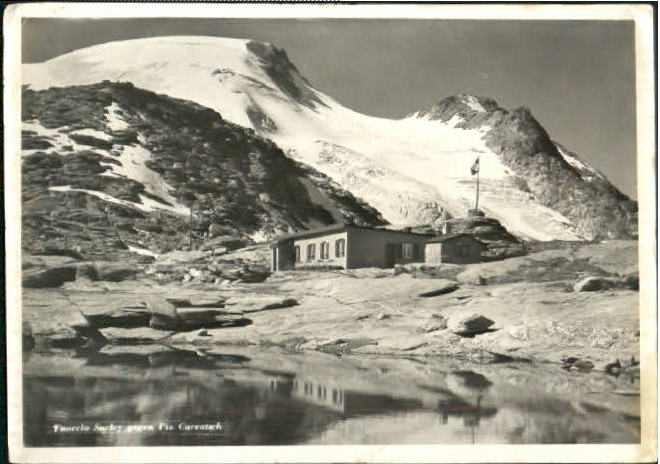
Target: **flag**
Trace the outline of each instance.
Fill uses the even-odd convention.
[[[474,175],[478,173],[479,171],[480,164],[479,160],[479,156],[475,161],[471,167],[471,174]]]

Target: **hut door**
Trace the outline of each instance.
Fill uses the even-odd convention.
[[[386,267],[394,267],[394,266],[396,262],[396,244],[391,243],[387,243],[386,245],[385,252],[385,263]]]

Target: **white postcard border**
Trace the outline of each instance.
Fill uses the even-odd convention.
[[[164,463],[187,462],[246,462],[511,462],[641,462],[657,460],[657,328],[656,299],[657,287],[656,254],[655,119],[655,78],[653,40],[653,13],[649,5],[639,4],[547,5],[537,4],[477,5],[407,4],[372,5],[308,4],[125,4],[94,3],[90,4],[29,3],[10,6],[4,12],[5,214],[8,406],[10,456],[13,462],[45,463],[114,462]],[[345,18],[476,19],[509,19],[532,20],[566,19],[579,20],[635,20],[636,51],[637,125],[640,275],[641,383],[642,407],[641,415],[642,441],[640,445],[361,445],[280,446],[166,447],[27,448],[22,445],[22,419],[21,282],[20,141],[21,20],[27,17],[72,18],[115,17]]]

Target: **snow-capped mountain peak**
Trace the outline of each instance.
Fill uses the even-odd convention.
[[[103,44],[72,52],[43,63],[24,65],[24,82],[34,89],[95,83],[105,80],[130,82],[140,88],[194,102],[217,111],[224,120],[250,128],[272,140],[291,157],[320,171],[378,210],[393,225],[431,224],[444,212],[460,217],[474,207],[475,181],[469,169],[478,156],[481,166],[481,190],[479,207],[518,236],[542,240],[588,238],[601,233],[601,225],[618,221],[594,219],[599,213],[590,206],[579,212],[553,194],[547,194],[559,180],[579,192],[575,201],[586,201],[593,186],[589,179],[576,175],[575,156],[563,156],[530,114],[524,110],[506,111],[490,98],[463,94],[443,99],[429,109],[400,120],[372,117],[349,109],[313,87],[298,71],[285,52],[270,44],[245,40],[212,37],[182,36],[148,38]],[[554,173],[539,175],[551,165]]]

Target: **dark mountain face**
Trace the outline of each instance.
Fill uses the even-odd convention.
[[[212,226],[217,233],[245,236],[259,232],[267,234],[279,231],[298,230],[343,221],[371,225],[384,223],[378,212],[340,188],[325,176],[288,158],[274,143],[258,136],[252,131],[224,121],[219,114],[200,105],[139,89],[130,85],[106,82],[94,85],[56,88],[35,92],[28,89],[23,90],[23,121],[30,122],[39,130],[23,130],[23,247],[31,251],[46,246],[79,246],[106,255],[133,245],[158,252],[169,251],[187,242],[191,222],[195,237],[200,237]],[[108,108],[115,104],[124,127],[111,129],[108,123]],[[125,154],[136,151],[146,155],[143,164]],[[166,198],[154,185],[164,183],[171,187]],[[192,208],[192,218],[184,210]]]
[[[326,106],[324,102],[310,89],[309,84],[304,77],[302,77],[295,66],[289,59],[286,51],[269,44],[253,41],[247,42],[247,49],[260,59],[260,66],[284,94],[296,102],[311,109],[315,109],[318,106]]]
[[[630,222],[636,220],[629,212],[636,209],[634,201],[621,192],[601,174],[582,164],[570,163],[560,152],[560,146],[553,142],[547,132],[534,117],[529,109],[523,107],[510,111],[502,108],[491,98],[460,95],[444,99],[429,110],[417,114],[431,119],[446,122],[457,116],[458,121],[455,127],[466,129],[487,128],[484,138],[488,147],[501,158],[504,165],[516,174],[516,184],[519,189],[532,194],[537,202],[553,209],[570,219],[584,236],[596,238],[626,238],[637,228]],[[566,155],[579,161],[576,155],[561,147]]]

